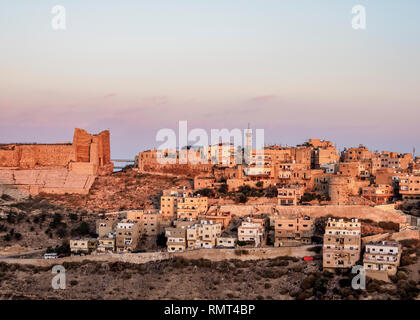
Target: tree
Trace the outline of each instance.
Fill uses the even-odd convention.
[[[67,231],[65,229],[61,228],[59,229],[58,229],[56,233],[58,237],[62,238],[66,236],[67,235]]]
[[[236,199],[235,198],[235,202],[240,203],[246,203],[247,201],[247,197],[244,193],[240,193]]]
[[[165,233],[162,233],[158,235],[157,238],[156,242],[157,246],[162,247],[166,246],[167,238],[165,235]]]
[[[218,190],[219,193],[223,194],[227,194],[228,190],[228,185],[226,183],[222,183],[224,184],[221,184]]]
[[[72,230],[72,234],[82,235],[86,235],[90,233],[90,228],[87,222],[81,222],[79,226],[77,228]]]
[[[194,195],[198,195],[199,194],[206,197],[213,197],[214,195],[214,194],[213,190],[208,188],[203,188],[205,189],[201,189],[194,192]]]
[[[61,246],[56,246],[56,247],[54,251],[59,255],[70,255],[71,252],[69,243],[67,242],[69,241],[63,241]]]
[[[266,189],[265,194],[266,197],[271,198],[277,197],[278,193],[278,192],[277,188],[273,187],[270,187]]]

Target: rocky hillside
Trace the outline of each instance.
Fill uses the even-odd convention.
[[[94,213],[155,207],[159,209],[161,191],[165,189],[186,186],[191,189],[192,180],[181,177],[149,174],[145,173],[139,173],[133,170],[128,170],[124,172],[118,172],[108,176],[101,176],[96,179],[88,195],[50,195],[44,194],[40,196],[53,204],[73,209],[83,209],[88,213]]]

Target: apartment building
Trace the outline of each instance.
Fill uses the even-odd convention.
[[[125,219],[117,224],[116,233],[116,248],[117,252],[131,252],[139,248],[139,241],[141,233],[140,224],[135,220],[129,220]]]
[[[212,248],[216,246],[216,240],[221,234],[221,224],[217,223],[215,225],[212,221],[202,220],[200,223],[187,227],[186,231],[187,243],[187,249],[208,248]]]
[[[340,159],[340,157],[336,148],[337,147],[330,146],[326,146],[328,147],[318,147],[317,149],[313,150],[312,157],[312,167],[316,169],[320,169],[322,165],[338,163]]]
[[[381,271],[385,272],[389,275],[395,275],[397,271],[400,262],[401,252],[401,246],[398,242],[388,241],[381,241],[383,242],[370,243],[366,244],[365,248],[365,252],[363,258],[363,263],[365,271],[369,274],[368,271]]]
[[[91,252],[96,250],[97,246],[97,240],[95,239],[85,239],[75,238],[77,239],[72,239],[69,241],[71,254],[90,254]]]
[[[299,203],[304,192],[304,187],[299,185],[293,185],[289,186],[283,186],[278,188],[278,194],[277,198],[278,202],[278,205],[296,205]]]
[[[308,140],[307,143],[315,148],[323,148],[332,147],[333,145],[334,144],[330,141],[319,139],[314,139],[312,138]]]
[[[232,219],[230,212],[223,212],[217,211],[219,212],[208,213],[203,215],[199,215],[197,219],[202,220],[212,221],[213,223],[217,223],[221,224],[222,228],[222,230],[227,228],[229,224]]]
[[[173,191],[169,194],[164,194],[161,198],[161,207],[162,219],[196,219],[198,215],[206,212],[208,207],[207,208],[208,198],[197,195],[197,196],[190,195],[192,193]]]
[[[159,234],[161,228],[162,214],[158,210],[154,209],[148,209],[144,210],[132,210],[126,212],[126,220],[136,221],[139,223],[141,236],[155,236]]]
[[[255,246],[256,247],[261,246],[263,245],[265,232],[264,228],[264,224],[258,221],[254,221],[250,219],[245,220],[247,221],[243,221],[240,227],[238,227],[238,241],[247,242],[252,242]]]
[[[219,248],[234,248],[236,244],[237,238],[231,237],[217,237],[216,240],[216,247]]]
[[[324,173],[329,174],[336,174],[339,170],[339,163],[326,163],[328,164],[324,164],[320,165],[320,169],[324,170]]]
[[[358,146],[360,147],[346,149],[342,154],[342,161],[347,162],[357,161],[364,160],[370,160],[372,157],[372,152],[368,150],[365,146],[361,145]]]
[[[165,233],[166,238],[167,236],[167,248],[168,252],[180,252],[185,251],[187,247],[186,238],[186,228],[184,227],[167,227]]]
[[[386,168],[399,169],[406,170],[409,166],[410,163],[413,159],[411,154],[401,154],[396,152],[384,151],[382,152],[381,152],[379,156],[381,163],[381,168]]]
[[[97,252],[100,253],[111,253],[115,251],[116,249],[116,241],[115,236],[111,235],[112,236],[106,236],[98,239],[98,243]]]
[[[368,186],[362,187],[362,197],[372,201],[377,204],[382,204],[390,202],[394,195],[393,188],[391,185],[370,185],[372,186]]]
[[[273,218],[274,228],[274,237],[275,235],[274,244],[275,247],[288,246],[297,246],[311,243],[311,237],[313,236],[314,228],[313,220],[309,217],[300,214],[295,216],[279,216],[275,215]]]
[[[101,219],[96,221],[96,234],[97,232],[99,238],[105,237],[109,234],[115,231],[115,228],[118,222],[118,220],[116,219],[111,219],[105,218],[107,219]]]
[[[214,177],[204,176],[198,176],[194,178],[194,190],[207,189],[212,189],[219,185],[220,185],[220,183],[216,183],[216,179]]]
[[[404,202],[415,203],[420,202],[420,177],[419,175],[415,176],[411,175],[411,176],[406,175],[408,176],[404,176],[400,177],[399,183],[399,187],[400,187],[399,191],[402,196]]]
[[[361,223],[356,219],[351,219],[349,220],[329,218],[326,225],[324,237],[323,252],[323,266],[325,269],[342,268],[348,268],[354,265],[360,259],[361,231]]]
[[[160,203],[161,211],[163,220],[164,219],[176,219],[178,201],[182,201],[181,200],[183,196],[177,193],[178,192],[173,192],[172,194],[166,195],[161,196]]]
[[[199,196],[191,196],[187,197],[184,197],[179,200],[177,204],[177,214],[176,212],[177,219],[197,219],[198,215],[203,214],[207,211],[208,207],[208,198]]]

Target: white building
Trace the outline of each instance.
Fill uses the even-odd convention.
[[[264,227],[261,223],[253,222],[249,220],[245,221],[243,221],[241,225],[238,229],[238,240],[240,241],[249,242],[253,242],[255,243],[255,247],[259,246],[263,243],[264,233]]]
[[[400,261],[401,251],[401,247],[398,242],[384,241],[383,242],[373,243],[366,244],[365,253],[363,259],[364,267],[366,271],[370,270],[375,271],[381,271],[385,272],[389,275],[395,275]]]

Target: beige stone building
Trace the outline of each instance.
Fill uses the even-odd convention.
[[[288,246],[297,246],[311,243],[311,237],[313,236],[314,228],[313,221],[310,217],[301,215],[291,216],[280,216],[274,215],[273,219],[274,225],[274,236],[275,234],[274,245],[275,247]]]
[[[247,242],[252,242],[255,246],[256,247],[262,246],[264,243],[265,230],[264,229],[264,224],[260,222],[252,221],[252,220],[248,218],[245,222],[244,220],[239,228],[238,226],[238,241]]]
[[[172,227],[166,228],[165,234],[167,238],[167,248],[168,252],[180,252],[185,251],[187,247],[186,236],[186,230],[188,230],[184,227],[180,226],[181,227]]]
[[[206,212],[208,207],[208,198],[206,197],[187,195],[186,193],[174,192],[169,195],[163,195],[161,198],[161,211],[163,219],[196,219],[198,215]]]
[[[217,223],[213,223],[212,221],[202,220],[200,223],[189,226],[186,231],[187,239],[187,248],[191,249],[204,248],[212,248],[216,246],[216,240],[221,234],[221,224]]]
[[[111,233],[115,231],[116,226],[118,222],[118,220],[113,218],[110,219],[108,218],[104,219],[100,219],[96,221],[96,234],[97,232],[99,238],[106,237]]]
[[[206,176],[199,176],[194,178],[194,190],[207,189],[212,189],[220,185],[220,183],[216,183],[216,179],[214,177]]]
[[[362,195],[363,197],[372,201],[377,204],[384,204],[390,202],[393,196],[394,196],[393,187],[389,185],[372,185],[370,186],[366,186],[362,188]]]
[[[162,217],[165,219],[176,219],[177,210],[178,202],[182,199],[182,195],[179,194],[174,192],[173,194],[167,195],[163,195],[161,198],[161,209]]]
[[[365,146],[361,145],[358,146],[360,147],[354,148],[350,148],[346,150],[342,153],[342,157],[343,161],[348,162],[363,160],[370,160],[372,157],[372,152],[368,150]]]
[[[420,202],[420,175],[416,175],[418,176],[408,176],[400,177],[399,185],[400,189],[399,191],[403,198],[404,202],[408,202],[413,203]]]
[[[132,210],[126,212],[126,219],[139,222],[140,229],[140,236],[154,236],[158,235],[161,231],[161,227],[162,215],[158,210],[154,209],[148,209],[144,210]]]
[[[233,237],[217,237],[216,240],[216,247],[221,248],[234,248],[236,245],[237,238]]]
[[[289,186],[283,186],[278,188],[278,194],[277,198],[278,202],[278,205],[297,205],[300,201],[304,193],[304,187],[299,185],[293,185]]]
[[[356,262],[360,259],[361,233],[361,223],[356,219],[351,219],[349,220],[329,218],[325,229],[323,249],[323,265],[324,269],[343,268],[348,268],[356,264]]]
[[[208,208],[208,198],[199,196],[191,196],[189,197],[183,197],[177,204],[177,219],[191,219],[195,220],[200,214],[204,214]]]
[[[312,155],[313,161],[313,168],[317,169],[321,168],[322,165],[329,164],[334,164],[339,162],[340,157],[336,148],[337,147],[330,146],[326,146],[328,147],[320,147],[314,150]]]
[[[91,252],[96,250],[97,246],[97,240],[95,239],[82,239],[76,238],[78,239],[71,239],[69,242],[70,246],[70,250],[72,254],[90,254]]]
[[[111,253],[115,251],[116,249],[116,241],[115,237],[103,237],[98,239],[98,243],[97,252],[100,253]]]
[[[373,243],[366,244],[365,248],[365,252],[363,258],[363,264],[367,275],[369,275],[369,271],[381,271],[386,273],[389,275],[395,275],[397,271],[400,262],[401,252],[401,245],[397,242],[385,241]]]
[[[139,241],[141,233],[139,221],[125,219],[117,224],[116,233],[116,248],[117,252],[131,252],[139,248]]]

